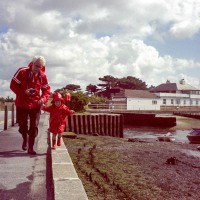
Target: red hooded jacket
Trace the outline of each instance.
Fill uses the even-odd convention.
[[[31,109],[38,108],[38,102],[41,98],[45,103],[47,102],[50,95],[50,86],[49,86],[47,78],[44,72],[45,71],[45,67],[43,67],[37,75],[33,74],[32,69],[31,71],[32,66],[32,62],[27,66],[29,67],[25,67],[19,68],[13,77],[10,84],[10,88],[16,95],[15,103],[17,107],[19,107]],[[25,91],[30,88],[32,88],[36,89],[36,90],[35,94],[31,96],[26,96]]]
[[[54,133],[52,134],[62,133],[64,132],[66,124],[66,121],[67,115],[72,115],[74,112],[67,107],[67,106],[63,104],[62,103],[60,107],[58,107],[53,104],[50,106],[43,106],[42,110],[46,111],[50,113],[50,118],[49,122],[50,126],[50,132]]]

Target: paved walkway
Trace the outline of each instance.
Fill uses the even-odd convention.
[[[48,115],[42,114],[39,126],[39,133],[37,137],[34,149],[37,151],[37,155],[33,156],[26,153],[28,152],[21,150],[22,138],[18,132],[18,128],[17,124],[5,131],[0,132],[0,199],[3,200],[53,200],[53,190],[52,181],[50,149],[47,143],[47,128],[45,121],[48,120]]]

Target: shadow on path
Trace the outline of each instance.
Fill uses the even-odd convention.
[[[8,157],[6,158],[15,157],[25,157],[29,156],[31,157],[35,156],[33,157],[39,156],[43,156],[47,154],[45,153],[41,153],[43,154],[38,153],[35,155],[31,155],[29,154],[25,151],[16,150],[12,150],[10,151],[6,151],[0,152],[0,157],[6,157],[4,158]]]
[[[0,199],[3,200],[34,200],[31,197],[30,192],[29,194],[31,185],[31,180],[33,179],[32,175],[27,178],[30,180],[30,182],[26,182],[18,184],[16,188],[8,190],[0,189]],[[1,183],[0,186],[1,188]]]

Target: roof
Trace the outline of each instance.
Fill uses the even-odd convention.
[[[200,90],[188,84],[183,84],[177,83],[177,89],[180,90]]]
[[[158,92],[173,91],[185,91],[183,90],[188,91],[198,91],[200,90],[186,83],[182,84],[183,83],[163,83],[165,84],[161,84],[156,87],[152,89],[151,88],[151,92]]]
[[[136,90],[126,89],[122,91],[123,92],[118,93],[114,96],[112,97],[115,98],[125,97],[128,98],[146,98],[157,99],[158,97],[154,94],[146,90]]]
[[[161,84],[156,87],[150,90],[153,92],[164,91],[177,91],[177,88],[176,83],[164,83],[166,84]]]

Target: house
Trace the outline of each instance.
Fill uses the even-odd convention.
[[[135,110],[160,110],[160,98],[158,97],[154,94],[146,90],[138,90],[124,89],[120,89],[120,92],[113,95],[112,96],[112,102],[114,105],[114,109],[118,109]]]
[[[162,107],[170,107],[183,108],[183,107],[187,108],[192,107],[196,107],[200,106],[200,90],[186,83],[184,79],[181,79],[179,83],[170,83],[168,80],[167,82],[156,87],[150,90],[153,93],[160,98]]]
[[[118,105],[123,105],[123,109],[130,110],[174,110],[172,111],[183,110],[187,111],[190,110],[200,110],[200,90],[186,83],[184,79],[181,79],[179,83],[171,83],[169,80],[165,83],[161,84],[154,88],[149,91],[143,90],[120,89],[120,92],[112,95],[112,101],[115,107],[120,109]]]

